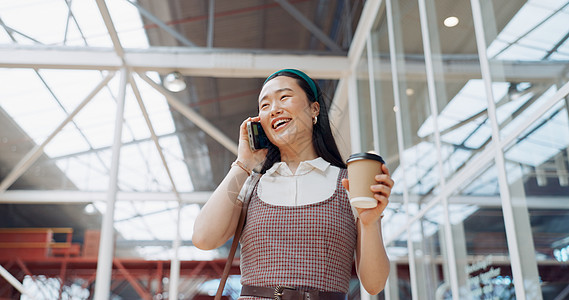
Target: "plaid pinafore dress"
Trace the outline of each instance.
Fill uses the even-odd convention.
[[[336,189],[332,196],[326,200],[311,204],[299,206],[275,206],[262,201],[258,196],[256,186],[249,205],[247,219],[241,239],[241,284],[246,285],[272,287],[283,285],[333,292],[347,293],[351,276],[357,237],[356,225],[347,194],[341,183],[341,179],[347,177],[347,169],[341,169],[336,184]],[[241,297],[238,299],[255,299],[255,297]]]

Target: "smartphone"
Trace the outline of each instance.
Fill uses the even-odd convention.
[[[264,132],[260,122],[247,122],[247,129],[248,133],[249,143],[251,150],[257,150],[267,148],[269,144],[269,140]]]

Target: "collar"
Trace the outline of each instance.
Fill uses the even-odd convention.
[[[292,174],[292,173],[288,166],[285,162],[278,162],[274,164],[271,168],[266,171],[266,175],[271,176],[284,176],[303,175],[315,169],[323,173],[331,164],[319,156],[318,158],[311,160],[306,161],[302,161],[299,165],[296,171],[296,174]]]

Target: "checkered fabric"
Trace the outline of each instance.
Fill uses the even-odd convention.
[[[285,285],[326,291],[348,293],[357,235],[356,225],[347,194],[341,183],[341,179],[347,177],[347,170],[341,169],[336,184],[336,190],[330,198],[313,204],[298,206],[275,206],[262,201],[255,190],[249,205],[247,220],[241,239],[241,284],[248,285],[270,287]],[[238,299],[256,299],[253,297],[241,297]]]

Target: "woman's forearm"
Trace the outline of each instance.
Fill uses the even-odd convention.
[[[389,262],[383,242],[380,220],[376,223],[368,225],[363,225],[358,221],[358,245],[357,262],[359,278],[366,291],[373,295],[377,294],[383,290],[389,274]]]
[[[213,193],[201,210],[195,221],[192,239],[192,243],[197,247],[204,250],[209,250],[217,248],[225,243],[231,237],[235,230],[241,210],[242,205],[237,197],[247,178],[248,174],[238,167],[232,167],[226,176]]]

